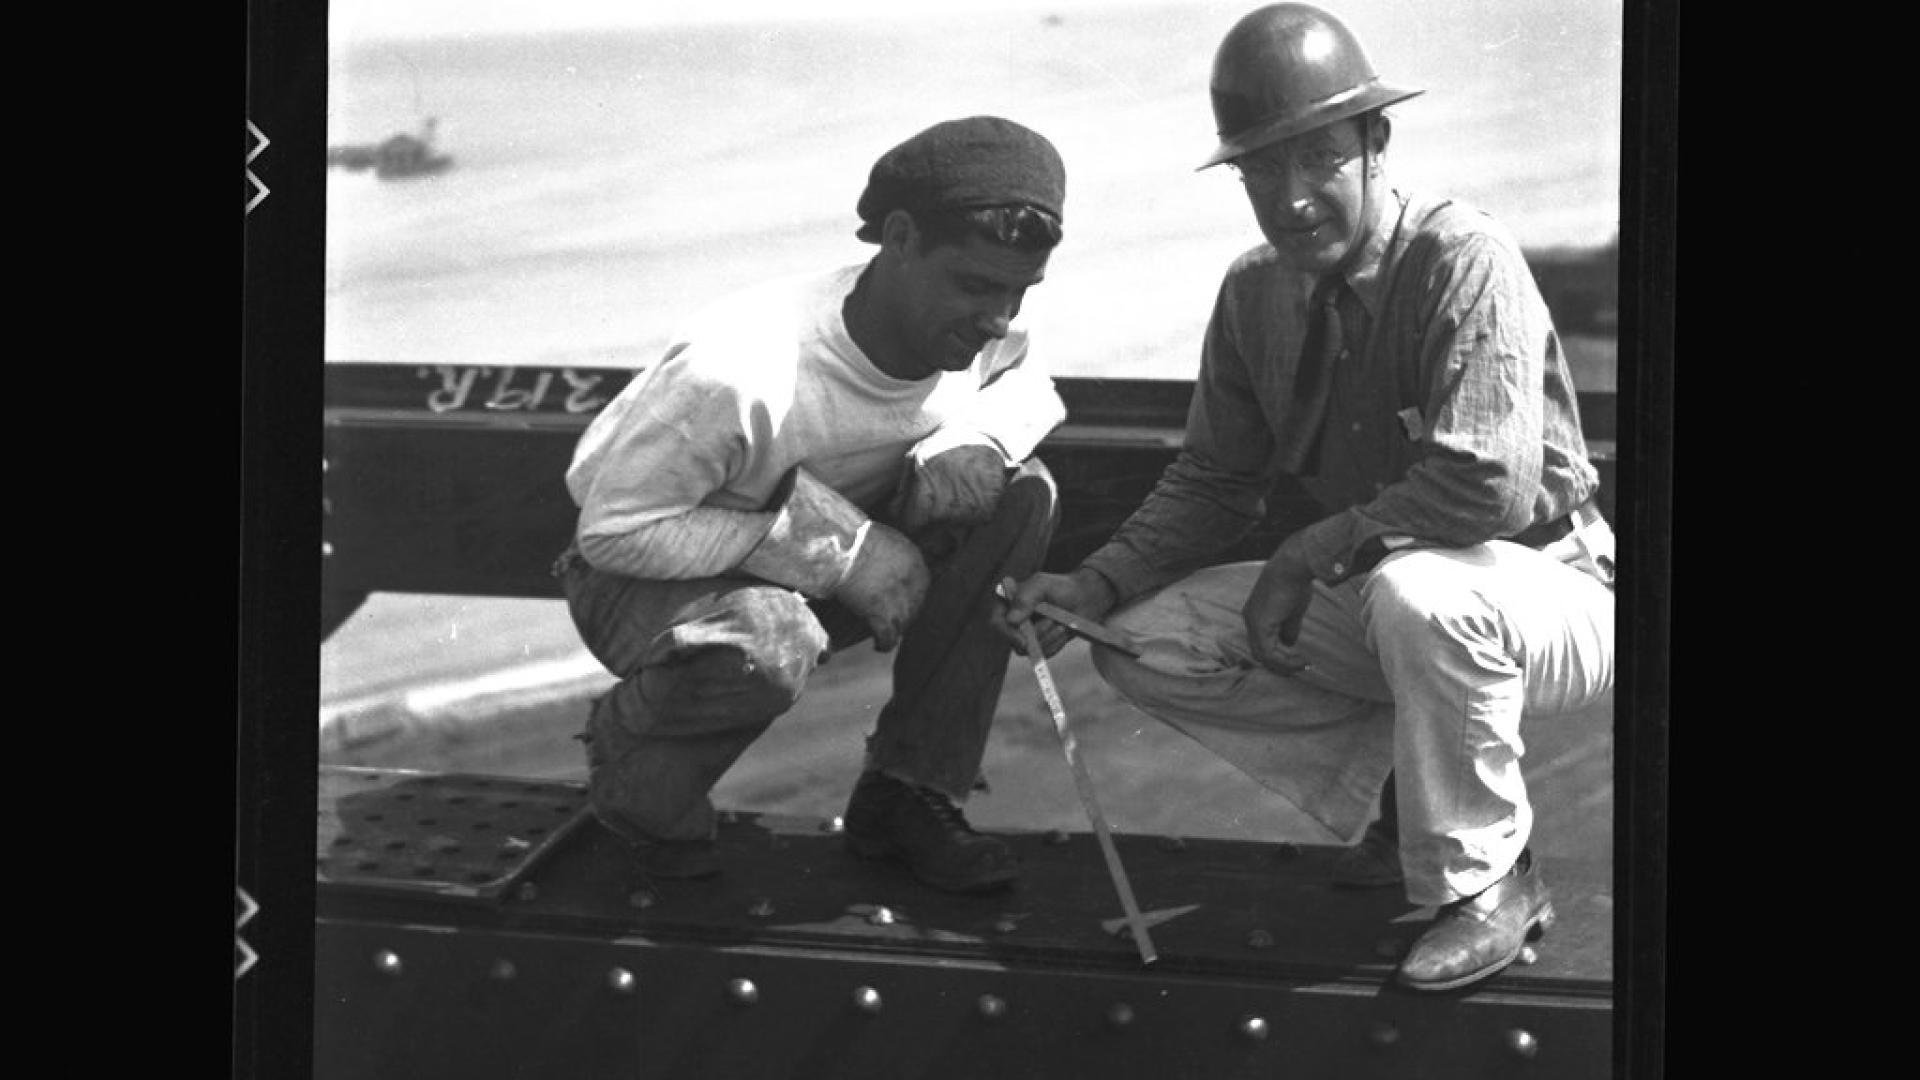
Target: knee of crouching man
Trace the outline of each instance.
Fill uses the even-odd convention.
[[[723,609],[694,624],[682,625],[659,649],[642,674],[643,690],[649,705],[684,718],[738,725],[765,724],[797,703],[810,675],[829,648],[828,634],[801,595],[782,588],[753,588],[731,593]]]
[[[1470,574],[1463,573],[1463,564],[1472,564],[1488,554],[1484,546],[1477,548],[1411,551],[1393,554],[1381,562],[1362,585],[1363,617],[1377,646],[1397,632],[1411,634],[1445,633],[1451,638],[1462,632],[1476,638],[1499,634],[1500,618],[1484,593],[1474,585]]]
[[[797,703],[818,656],[804,657],[790,650],[742,648],[732,645],[709,647],[676,656],[643,672],[642,690],[650,707],[676,724],[695,722],[710,730],[763,727]]]
[[[1059,515],[1059,501],[1058,486],[1049,469],[1038,456],[1034,455],[1025,459],[1012,470],[1001,503],[1001,512],[1021,515],[1027,519],[1031,528],[1042,529],[1049,533],[1057,523]]]

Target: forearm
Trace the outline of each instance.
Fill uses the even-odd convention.
[[[581,554],[595,569],[641,578],[660,580],[680,580],[716,576],[735,569],[767,534],[775,519],[774,513],[699,507],[626,529],[583,527],[577,540]]]
[[[1539,494],[1540,455],[1537,438],[1530,446],[1534,453],[1515,452],[1500,457],[1492,446],[1472,456],[1435,452],[1416,465],[1398,482],[1387,486],[1378,497],[1355,511],[1364,525],[1406,534],[1440,546],[1467,546],[1518,532],[1530,523],[1531,509]]]
[[[1185,452],[1166,471],[1145,501],[1123,524],[1112,538],[1083,562],[1083,567],[1099,574],[1114,589],[1116,602],[1122,602],[1212,563],[1246,536],[1265,515],[1265,493],[1271,481],[1263,476],[1226,472],[1210,467]]]

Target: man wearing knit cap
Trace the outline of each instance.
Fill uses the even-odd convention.
[[[844,819],[846,844],[858,856],[898,861],[929,886],[966,893],[1006,885],[1017,873],[1008,845],[972,830],[959,806],[975,787],[1011,647],[987,624],[997,582],[1038,570],[1057,521],[1057,492],[1034,450],[1065,410],[1016,316],[1062,235],[1063,163],[1046,138],[1006,119],[976,116],[933,125],[880,156],[858,201],[858,238],[878,246],[868,262],[747,288],[693,315],[657,359],[593,420],[579,442],[565,480],[580,513],[574,539],[555,565],[586,646],[620,681],[593,705],[586,729],[590,803],[600,822],[630,845],[646,879],[702,877],[720,871],[710,789],[743,751],[800,697],[813,670],[834,652],[868,639],[894,655],[892,694],[880,709]]]

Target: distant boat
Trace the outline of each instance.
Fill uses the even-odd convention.
[[[328,164],[357,172],[371,168],[379,179],[408,179],[434,175],[450,169],[454,161],[450,155],[438,152],[433,144],[438,118],[427,117],[418,135],[405,132],[397,133],[377,144],[353,144],[330,147],[328,151]]]

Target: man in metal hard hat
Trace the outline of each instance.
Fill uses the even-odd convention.
[[[1220,145],[1201,167],[1226,164],[1238,173],[1265,241],[1228,268],[1207,331],[1183,449],[1145,502],[1108,542],[1067,575],[1040,574],[1020,584],[1007,613],[1010,628],[1045,599],[1134,635],[1141,659],[1095,649],[1098,670],[1131,701],[1209,746],[1348,841],[1342,884],[1403,884],[1409,900],[1440,912],[1398,968],[1398,981],[1421,991],[1464,987],[1503,969],[1554,917],[1547,889],[1528,845],[1532,815],[1520,766],[1524,718],[1588,708],[1612,692],[1612,533],[1593,503],[1599,476],[1587,458],[1569,365],[1517,242],[1497,222],[1459,202],[1398,189],[1385,177],[1391,122],[1382,109],[1419,93],[1380,81],[1352,31],[1323,9],[1283,2],[1244,15],[1219,45],[1210,86]],[[1280,473],[1298,476],[1328,515],[1290,535],[1266,561],[1210,566],[1264,517],[1266,495]],[[1043,650],[1058,650],[1066,632],[1041,619]]]
[[[1017,873],[1010,847],[969,827],[960,805],[975,787],[1011,649],[989,628],[990,600],[999,581],[1038,569],[1058,517],[1055,484],[1033,451],[1065,413],[1039,353],[1013,321],[1062,237],[1063,161],[1044,136],[1002,117],[972,116],[932,125],[878,157],[858,202],[858,237],[878,247],[867,262],[757,285],[720,299],[687,321],[657,361],[633,379],[584,431],[565,478],[580,512],[574,540],[555,565],[583,642],[620,681],[593,705],[586,729],[590,804],[599,821],[630,844],[647,878],[705,877],[719,871],[710,789],[743,751],[800,698],[812,673],[832,652],[868,639],[895,656],[892,696],[880,710],[845,816],[845,840],[857,855],[898,861],[931,887],[969,893],[1007,885]]]

